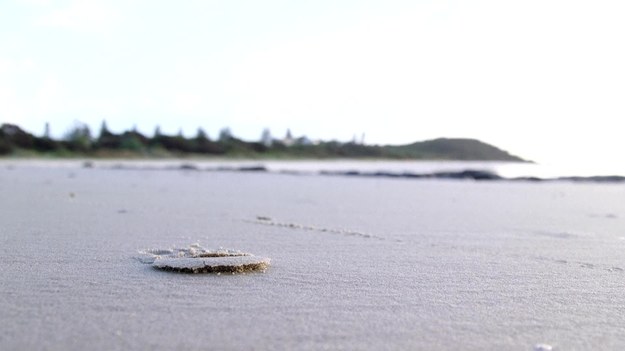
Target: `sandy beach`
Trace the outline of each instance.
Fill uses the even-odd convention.
[[[532,350],[535,344],[549,344],[556,350],[617,350],[625,347],[625,184],[554,182],[485,182],[461,180],[426,180],[281,174],[268,172],[204,172],[195,170],[84,168],[80,162],[60,164],[0,163],[0,265],[0,350],[168,350],[283,349],[418,350]],[[182,274],[158,270],[137,260],[140,249],[184,247],[197,243],[207,248],[240,250],[272,259],[267,271],[244,274]]]

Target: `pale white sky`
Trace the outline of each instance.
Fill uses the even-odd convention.
[[[263,128],[269,127],[275,136],[283,136],[288,127],[297,135],[306,134],[312,138],[350,140],[354,134],[366,133],[367,143],[395,144],[439,137],[468,137],[481,139],[521,156],[546,163],[584,162],[590,164],[625,163],[625,140],[621,123],[625,114],[625,1],[528,0],[412,1],[269,0],[103,1],[1,0],[0,5],[0,122],[13,122],[38,135],[49,120],[53,134],[60,136],[77,120],[90,124],[96,134],[103,118],[114,132],[136,126],[150,136],[156,126],[173,135],[180,127],[190,136],[201,126],[214,138],[225,125],[245,140],[259,139]]]

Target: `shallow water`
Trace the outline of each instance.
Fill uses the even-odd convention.
[[[200,170],[231,169],[257,167],[261,167],[270,172],[281,173],[315,174],[321,172],[348,172],[352,171],[364,173],[378,172],[422,174],[441,172],[459,172],[467,170],[479,170],[496,174],[505,178],[532,177],[544,178],[608,176],[625,176],[625,166],[618,162],[606,162],[596,166],[590,166],[586,164],[545,164],[510,162],[484,161],[452,161],[368,160],[341,159],[329,160],[268,160],[194,159],[177,160],[173,159],[121,160],[108,160],[104,159],[90,160],[55,160],[5,159],[0,162],[0,167],[11,168],[18,167],[75,169],[87,165],[97,168],[171,170],[185,167]]]
[[[560,350],[622,349],[625,345],[625,188],[623,184],[523,183],[308,176],[263,173],[90,169],[19,164],[0,168],[0,263],[3,268],[0,280],[0,350],[35,349],[293,349],[430,349],[529,350],[542,342]],[[181,274],[159,271],[136,260],[137,249],[187,246],[197,242],[206,247],[236,249],[272,259],[267,272],[239,275]]]

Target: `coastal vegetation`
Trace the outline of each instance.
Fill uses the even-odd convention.
[[[454,160],[524,161],[524,160],[496,147],[474,139],[452,139],[442,138],[403,145],[368,145],[361,142],[313,141],[305,137],[294,138],[289,131],[283,139],[272,138],[268,130],[264,130],[259,141],[245,141],[234,136],[228,128],[222,129],[217,139],[213,140],[200,127],[194,137],[186,137],[179,133],[175,135],[162,134],[158,126],[151,137],[138,132],[136,128],[120,133],[111,132],[104,121],[97,136],[93,136],[88,126],[83,124],[77,124],[60,139],[51,138],[47,124],[43,136],[36,136],[13,124],[1,124],[0,129],[0,156],[37,157],[96,157],[109,158],[122,157],[129,158],[208,157],[212,156],[240,158],[356,158],[383,159]]]

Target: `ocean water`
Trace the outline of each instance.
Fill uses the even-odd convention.
[[[60,163],[7,162],[0,166],[0,326],[0,349],[9,350],[248,349],[312,349],[531,350],[540,344],[551,345],[554,350],[617,350],[625,347],[625,183],[529,182],[497,182],[343,177],[271,172],[204,172],[153,167],[128,162],[137,169],[115,169],[96,162],[94,168],[82,168],[80,162]],[[239,250],[272,260],[265,273],[229,274],[182,274],[158,270],[137,260],[142,250],[188,247],[196,243],[206,248]]]

